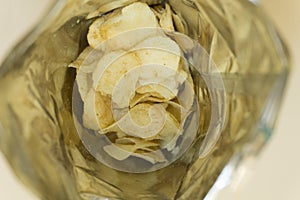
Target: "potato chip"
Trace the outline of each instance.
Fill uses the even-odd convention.
[[[131,156],[143,159],[153,163],[167,161],[161,150],[175,151],[178,138],[182,135],[183,126],[194,102],[193,83],[188,71],[189,67],[187,62],[182,57],[181,49],[177,43],[165,35],[164,31],[146,31],[139,36],[129,34],[125,32],[139,28],[159,27],[174,31],[173,18],[169,5],[164,9],[152,8],[143,3],[134,3],[126,7],[114,11],[106,16],[96,19],[90,27],[88,35],[89,45],[70,66],[82,72],[77,74],[77,79],[79,91],[84,104],[83,123],[86,128],[98,130],[100,134],[105,134],[109,137],[113,132],[112,144],[104,147],[104,151],[117,160],[124,160]],[[119,41],[119,35],[123,33],[123,40]]]
[[[101,43],[122,33],[140,28],[145,28],[158,27],[158,22],[155,15],[147,4],[138,2],[125,7],[121,10],[115,10],[112,16],[102,23],[102,20],[96,21],[91,25],[88,34],[88,41],[90,46],[94,48],[98,48]],[[128,35],[128,37],[133,36],[130,38],[135,40],[132,40],[138,43],[137,36]],[[153,33],[146,34],[148,32],[143,32],[145,33],[141,39],[148,36]],[[120,47],[124,48],[124,45],[120,45]]]
[[[157,151],[144,153],[130,153],[132,152],[134,148],[129,151],[125,150],[117,145],[111,144],[112,145],[108,145],[103,148],[105,152],[106,152],[112,157],[116,159],[121,161],[126,159],[131,156],[138,157],[136,158],[141,158],[145,160],[150,162],[150,163],[154,164],[158,162],[165,162],[166,160],[165,156],[163,155],[161,151]]]
[[[176,30],[174,28],[172,17],[172,14],[171,9],[169,5],[170,4],[166,4],[165,6],[165,10],[163,14],[161,16],[159,23],[161,27],[168,30],[168,31],[172,31]]]
[[[100,74],[100,78],[98,83],[97,90],[101,92],[101,94],[106,95],[112,95],[113,91],[121,77],[132,69],[139,66],[141,63],[139,58],[134,51],[129,53],[126,53],[115,60],[109,65],[107,66],[100,64],[98,66],[103,68],[103,72],[104,73]]]
[[[114,123],[114,119],[112,111],[111,100],[109,97],[101,95],[99,92],[96,92],[95,101],[96,106],[95,104],[96,113],[99,125],[101,129],[105,128],[113,124]]]

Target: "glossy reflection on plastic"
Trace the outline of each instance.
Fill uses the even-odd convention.
[[[0,121],[0,151],[1,149],[3,138],[4,133],[3,132],[3,127]]]

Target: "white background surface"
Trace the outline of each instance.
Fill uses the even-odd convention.
[[[263,0],[262,2],[265,8],[277,26],[293,52],[294,60],[294,66],[285,99],[278,122],[276,131],[273,138],[251,170],[251,176],[246,178],[234,192],[230,190],[218,197],[219,200],[300,200],[300,106],[300,9],[300,0]],[[8,52],[20,37],[34,25],[52,0],[0,0],[0,63]],[[32,200],[37,199],[17,181],[0,153],[0,199],[10,200],[15,199]]]

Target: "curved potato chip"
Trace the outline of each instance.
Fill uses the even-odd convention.
[[[150,94],[148,93],[142,94],[138,94],[136,93],[130,100],[130,105],[129,103],[130,108],[134,107],[135,106],[139,103],[142,103],[146,101],[142,101],[145,99],[150,97]]]
[[[150,96],[155,97],[159,99],[168,100],[170,100],[176,97],[177,93],[176,88],[173,94],[173,92],[172,92],[168,89],[160,85],[156,84],[154,85],[148,85],[140,87],[136,90],[137,93],[142,95],[147,94]]]
[[[155,94],[151,93],[139,94],[137,92],[133,98],[131,98],[130,103],[130,108],[131,108],[138,104],[139,103],[162,103],[171,102],[170,99],[166,99],[158,97],[156,96],[161,96],[157,93]]]
[[[113,144],[103,147],[104,151],[114,158],[121,161],[126,159],[130,156],[135,156],[133,157],[141,158],[150,162],[150,163],[154,164],[158,162],[163,162],[167,161],[161,151],[157,151],[145,153],[132,153],[121,148],[116,145]]]
[[[99,40],[99,38],[103,38],[104,37],[103,32],[99,31],[99,27],[101,27],[105,21],[105,18],[103,17],[101,17],[97,19],[90,25],[89,30],[87,37],[88,42],[90,45],[90,46],[94,48],[94,49],[100,45],[104,40]],[[113,13],[117,13],[116,11]]]
[[[84,97],[83,99],[82,97],[84,109],[83,110],[83,114],[82,118],[84,127],[88,128],[89,129],[96,130],[99,128],[98,125],[97,120],[95,116],[95,106],[92,102],[94,101],[94,95],[92,90],[90,90]]]
[[[123,54],[123,55],[115,60],[107,66],[105,66],[106,62],[103,66],[103,64],[99,64],[99,66],[101,66],[104,68],[99,81],[98,83],[97,90],[101,92],[101,94],[106,95],[112,95],[112,93],[116,85],[123,75],[127,73],[129,70],[139,66],[141,62],[139,58],[134,51],[129,53]],[[116,53],[111,53],[114,54]],[[105,61],[100,61],[103,62]]]
[[[87,63],[87,59],[89,59],[89,56],[94,49],[90,47],[86,47],[83,52],[79,55],[75,61],[70,64],[69,63],[69,67],[78,69],[84,66],[85,67],[92,67],[90,66],[91,62]]]
[[[132,49],[134,50],[138,49],[138,55],[140,58],[143,64],[147,65],[148,64],[159,64],[157,65],[168,67],[176,71],[178,70],[181,56],[181,51],[177,43],[168,37],[163,35],[158,35],[156,36],[147,38],[138,44]]]
[[[172,16],[176,30],[177,31],[181,33],[186,33],[186,29],[187,29],[185,25],[182,20],[182,18],[177,15],[178,14],[172,13]]]
[[[129,111],[124,117],[117,122],[117,125],[128,135],[129,135],[145,139],[149,138],[159,133],[163,128],[164,127],[166,111],[162,105],[156,104],[152,105],[144,103],[142,103],[137,105],[131,109]]]
[[[165,9],[163,14],[162,14],[159,22],[161,27],[170,31],[174,31],[174,27],[172,18],[172,14],[171,9],[169,5],[170,4],[165,4]]]
[[[105,128],[113,124],[114,123],[114,119],[111,107],[111,98],[106,96],[101,95],[99,92],[96,92],[95,95],[95,104],[96,114],[98,121],[98,123],[101,129]]]
[[[147,4],[139,2],[137,2],[125,7],[120,10],[113,11],[113,16],[109,17],[105,22],[101,23],[101,20],[93,23],[90,27],[88,34],[88,41],[90,46],[94,48],[98,48],[101,43],[122,33],[132,30],[140,28],[144,28],[157,27],[159,26],[156,17]],[[128,39],[133,42],[136,43],[154,33],[150,32],[147,34],[145,30],[144,34],[137,36],[142,38],[138,39],[136,35],[130,35],[132,34],[127,35]],[[119,47],[124,48],[124,44],[114,43]],[[126,40],[122,42],[127,42]]]
[[[175,147],[176,142],[176,138],[174,138],[178,135],[181,135],[180,128],[180,124],[176,119],[174,116],[167,112],[164,128],[162,130],[155,138],[160,140],[161,144],[161,147],[165,148],[165,147],[171,143],[172,143],[172,147]],[[175,139],[174,141],[172,140]]]

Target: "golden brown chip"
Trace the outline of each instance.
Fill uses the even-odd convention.
[[[111,101],[110,97],[104,96],[99,93],[100,92],[96,92],[95,101],[96,106],[95,104],[96,113],[99,125],[101,129],[103,129],[109,126],[114,123],[114,119],[111,107]]]

